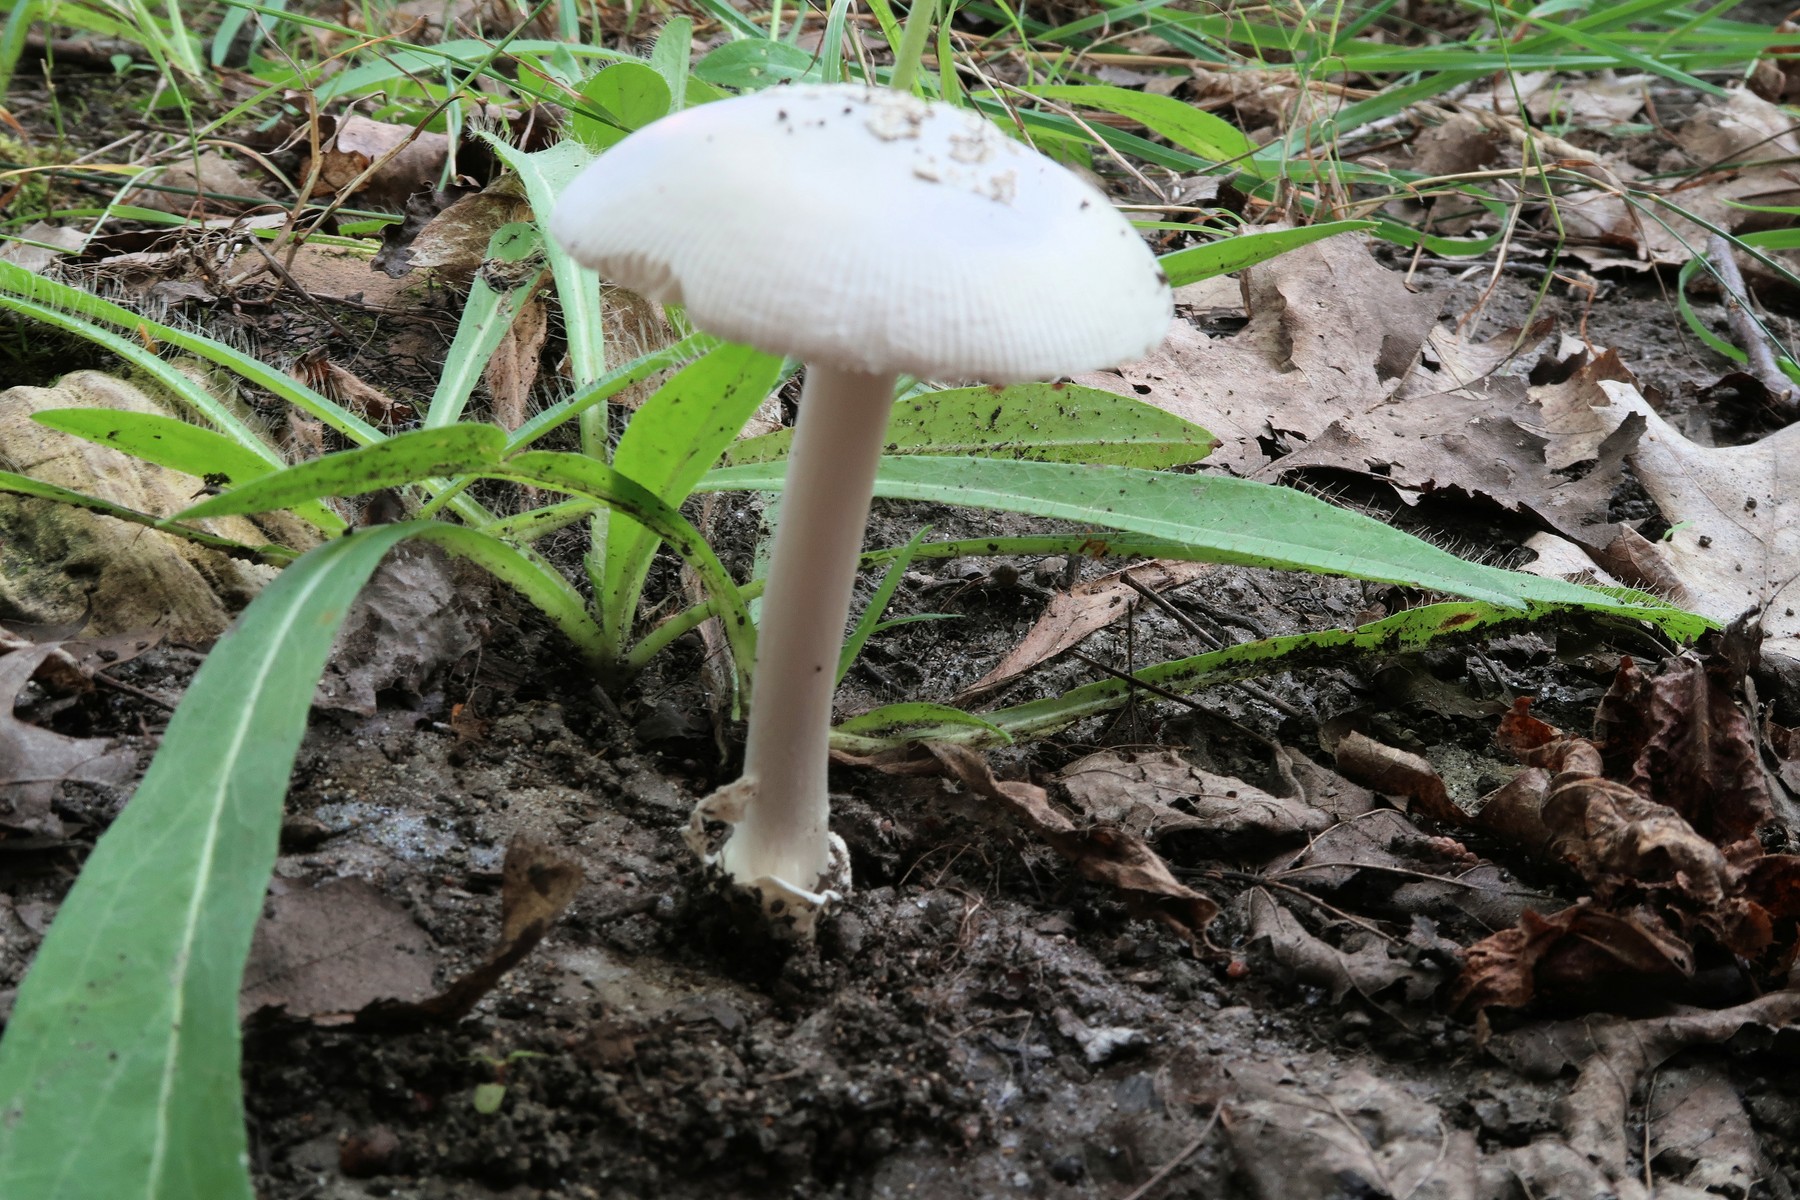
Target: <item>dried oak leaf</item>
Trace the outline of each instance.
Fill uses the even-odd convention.
[[[1070,861],[1083,877],[1109,887],[1185,938],[1200,938],[1219,910],[1211,899],[1176,880],[1165,862],[1138,837],[1122,830],[1100,826],[1084,830],[1050,804],[1044,789],[1027,783],[998,781],[981,755],[962,747],[928,742],[924,747],[943,768],[973,793],[1000,803]]]
[[[1623,978],[1676,979],[1692,975],[1692,950],[1653,914],[1641,911],[1623,915],[1602,911],[1585,901],[1546,917],[1527,909],[1518,926],[1495,934],[1467,948],[1464,971],[1453,986],[1450,999],[1457,1010],[1470,1012],[1489,1007],[1523,1008],[1539,997],[1561,1001],[1589,998],[1604,988],[1617,988]]]
[[[1326,989],[1337,1005],[1352,991],[1372,1002],[1397,984],[1403,984],[1407,1002],[1420,1003],[1434,993],[1442,980],[1434,973],[1395,955],[1384,941],[1371,936],[1354,950],[1343,950],[1314,935],[1288,909],[1276,901],[1266,890],[1259,888],[1249,893],[1249,946],[1267,956],[1278,972],[1294,981]]]

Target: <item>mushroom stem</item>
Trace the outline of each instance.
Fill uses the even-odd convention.
[[[832,699],[877,467],[886,432],[897,375],[858,372],[809,364],[788,462],[780,522],[776,532],[764,596],[752,690],[744,778],[755,794],[722,851],[721,864],[740,884],[771,876],[802,890],[814,890],[829,866],[827,765]]]

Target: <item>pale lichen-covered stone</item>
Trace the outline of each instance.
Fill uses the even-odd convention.
[[[95,635],[158,629],[177,642],[213,639],[277,572],[261,562],[234,557],[155,530],[44,499],[0,494],[0,617],[46,625],[68,625],[92,610],[86,632]],[[30,419],[35,412],[67,408],[106,408],[127,412],[177,416],[173,403],[137,383],[95,371],[77,371],[50,387],[13,387],[0,393],[0,468],[158,516],[169,516],[198,501],[201,480],[52,430]],[[303,550],[317,539],[295,518],[277,514],[273,522],[231,516],[198,523],[211,533],[253,546],[276,540]]]

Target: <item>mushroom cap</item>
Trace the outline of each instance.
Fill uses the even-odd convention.
[[[1005,383],[1071,374],[1142,357],[1161,342],[1172,316],[1172,292],[1151,251],[1100,191],[1068,170],[1012,139],[974,112],[867,85],[784,86],[688,109],[643,127],[609,149],[566,188],[550,220],[550,232],[577,260],[653,300],[685,304],[689,318],[702,329],[764,350],[850,370]]]

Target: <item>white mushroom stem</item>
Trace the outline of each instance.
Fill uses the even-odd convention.
[[[762,604],[743,779],[753,791],[746,811],[722,850],[721,864],[740,884],[771,876],[799,889],[814,891],[829,865],[827,767],[832,698],[877,468],[889,419],[896,376],[809,365],[787,465],[786,484]]]

